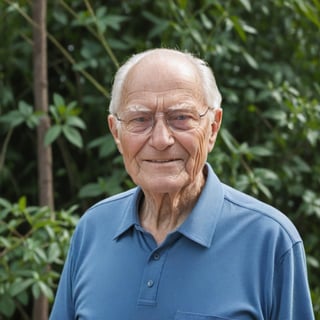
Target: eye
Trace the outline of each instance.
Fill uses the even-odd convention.
[[[193,120],[195,118],[193,114],[191,112],[185,111],[174,111],[168,115],[168,119],[172,121],[186,121]]]
[[[175,120],[179,120],[184,121],[190,119],[190,115],[182,113],[180,114],[179,114],[175,116]]]
[[[171,127],[175,130],[182,131],[186,131],[194,128],[197,124],[197,119],[195,114],[188,110],[176,110],[168,114],[168,122]]]
[[[151,115],[147,113],[138,113],[140,114],[134,114],[129,116],[131,117],[128,117],[128,122],[139,124],[140,123],[144,123],[152,121],[152,115]]]
[[[138,118],[134,118],[129,121],[141,123],[140,122],[142,123],[147,121],[147,118],[145,117],[136,117]]]

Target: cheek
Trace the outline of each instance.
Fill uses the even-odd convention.
[[[135,160],[135,154],[133,146],[129,144],[130,145],[123,145],[123,149],[124,151],[122,154],[122,155],[124,166],[126,170],[129,175],[134,181],[133,177],[137,174],[138,166],[136,161]]]
[[[135,164],[135,159],[137,155],[143,146],[144,145],[144,141],[139,141],[142,140],[137,137],[128,136],[124,134],[119,139],[122,152],[123,159],[126,166],[128,168]]]
[[[204,130],[198,129],[200,130],[195,131],[194,136],[195,134],[195,140],[194,138],[195,143],[193,144],[192,149],[190,147],[190,157],[191,157],[189,165],[191,167],[189,171],[191,175],[192,180],[196,175],[198,175],[202,168],[207,158],[208,148],[208,138]]]
[[[127,166],[133,163],[133,159],[134,159],[136,154],[135,150],[135,146],[131,144],[127,144],[129,145],[122,145],[123,147],[123,151],[122,155],[124,162],[126,165]]]

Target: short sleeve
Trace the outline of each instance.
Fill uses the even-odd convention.
[[[71,246],[68,253],[60,279],[58,288],[52,310],[50,315],[49,320],[73,320],[75,319],[73,299],[72,286],[72,257],[73,247],[71,242]]]
[[[307,275],[305,254],[302,242],[300,240],[282,256],[280,261],[276,267],[276,272],[274,280],[273,305],[271,319],[276,320],[280,319],[293,320],[314,320],[314,315],[310,295]]]

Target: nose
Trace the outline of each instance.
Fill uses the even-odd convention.
[[[162,116],[154,119],[154,124],[149,141],[150,144],[155,148],[161,151],[172,145],[174,142],[174,137],[173,137],[171,129],[167,126],[166,120],[164,116]]]

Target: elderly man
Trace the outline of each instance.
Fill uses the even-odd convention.
[[[221,183],[206,160],[209,152],[213,149],[222,119],[221,98],[211,70],[203,61],[185,53],[168,49],[155,49],[135,55],[120,68],[115,78],[110,106],[109,127],[119,151],[123,157],[126,170],[136,184],[136,188],[104,200],[95,205],[83,216],[76,229],[62,275],[50,320],[101,320],[230,319],[245,320],[254,319],[295,320],[309,320],[313,319],[306,272],[304,248],[300,236],[291,222],[277,210]]]

